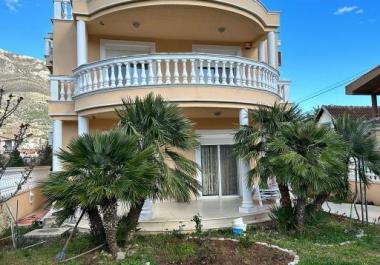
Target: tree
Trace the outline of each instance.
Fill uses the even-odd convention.
[[[127,218],[131,231],[136,227],[146,198],[157,199],[174,199],[185,203],[191,199],[191,194],[198,195],[200,185],[196,178],[196,163],[184,157],[181,152],[193,150],[198,143],[196,135],[194,131],[192,122],[183,115],[179,107],[175,104],[167,102],[160,96],[156,96],[151,93],[144,98],[127,99],[123,99],[123,108],[116,110],[120,120],[120,128],[130,135],[138,137],[141,149],[153,145],[155,150],[152,159],[153,163],[157,165],[160,170],[156,177],[153,187],[140,197],[138,203],[130,209]]]
[[[296,212],[297,230],[302,231],[304,227],[305,217],[305,210],[308,200],[316,194],[336,189],[336,185],[340,180],[340,176],[336,174],[330,174],[338,169],[343,169],[345,166],[344,160],[346,153],[346,146],[343,140],[331,129],[324,126],[320,126],[313,121],[303,122],[299,121],[283,125],[279,134],[275,138],[271,138],[268,144],[268,151],[271,155],[269,161],[270,165],[279,169],[286,182],[290,184],[297,197],[296,204]]]
[[[376,139],[371,134],[371,129],[368,123],[358,119],[353,118],[347,113],[335,120],[334,123],[334,127],[337,133],[341,135],[348,145],[348,151],[345,158],[346,168],[349,168],[351,162],[354,166],[355,182],[355,193],[353,197],[353,204],[355,205],[358,198],[358,190],[357,185],[359,180],[362,215],[362,221],[364,221],[363,202],[367,198],[363,194],[362,189],[364,189],[364,194],[369,184],[369,180],[366,174],[366,168],[377,174],[380,174],[380,155],[377,151]],[[367,213],[367,202],[365,205]]]
[[[11,166],[14,160],[12,158],[15,154],[19,154],[18,150],[20,146],[26,138],[30,136],[28,133],[29,124],[21,124],[17,132],[14,136],[13,143],[11,150],[7,150],[9,155],[3,155],[0,160],[0,183],[5,175],[8,167]],[[0,129],[4,127],[11,116],[15,113],[22,102],[24,98],[20,97],[16,97],[12,94],[6,95],[5,91],[2,86],[0,89]],[[20,179],[12,193],[5,196],[2,195],[0,189],[0,205],[16,195],[28,179],[32,171],[32,167],[29,167],[21,173]]]
[[[272,167],[269,161],[271,159],[271,155],[268,151],[268,142],[277,137],[281,127],[288,123],[301,120],[303,116],[297,105],[275,103],[274,106],[260,106],[256,109],[250,112],[250,116],[252,123],[246,126],[241,127],[235,136],[235,150],[238,156],[248,160],[252,160],[256,161],[256,166],[249,172],[249,185],[252,186],[256,177],[259,176],[264,182],[270,177],[276,177],[279,187],[281,195],[281,205],[284,207],[291,207],[291,202],[289,192],[288,184],[276,167]]]
[[[118,220],[117,213],[117,202],[122,199],[133,207],[146,192],[153,187],[153,182],[159,170],[151,160],[155,149],[147,144],[144,148],[140,147],[139,139],[120,131],[112,131],[82,136],[70,142],[66,150],[61,150],[58,154],[58,158],[64,163],[64,171],[53,173],[48,182],[43,185],[43,189],[50,202],[56,201],[57,207],[64,207],[68,214],[73,214],[73,209],[80,208],[90,214],[91,225],[93,228],[101,225],[91,220],[91,214],[99,215],[98,208],[102,214],[102,224],[108,248],[115,258],[118,250],[116,239],[116,232]]]

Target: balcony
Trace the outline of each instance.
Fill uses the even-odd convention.
[[[73,76],[52,76],[52,82],[51,101],[71,101],[77,97],[82,97],[90,94],[108,92],[115,90],[125,90],[146,87],[215,87],[224,87],[235,89],[257,90],[276,95],[280,100],[287,100],[287,87],[279,79],[279,74],[277,70],[266,64],[249,59],[237,56],[197,53],[164,53],[111,58],[94,63],[82,65],[73,71]]]

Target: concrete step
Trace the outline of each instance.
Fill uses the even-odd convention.
[[[159,233],[171,231],[180,229],[185,232],[191,232],[195,231],[195,223],[189,220],[154,220],[150,221],[144,221],[139,223],[140,233]],[[204,219],[202,220],[203,230],[213,229],[219,229],[232,227],[233,221],[240,216],[235,216],[233,217],[227,217]],[[242,216],[244,223],[248,224],[252,224],[264,222],[269,221],[268,211],[262,211],[264,212],[259,212],[248,215]]]

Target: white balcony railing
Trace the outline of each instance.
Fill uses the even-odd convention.
[[[157,54],[141,55],[113,58],[104,60],[94,63],[83,65],[74,70],[74,77],[67,77],[57,76],[50,78],[57,84],[52,84],[52,100],[66,101],[71,100],[73,96],[77,96],[101,90],[109,90],[117,88],[129,88],[143,86],[174,86],[193,85],[243,87],[249,89],[254,89],[267,91],[279,95],[284,101],[287,96],[287,90],[288,82],[279,82],[279,74],[277,70],[266,64],[252,60],[236,56],[229,56],[212,54],[192,53],[175,53],[171,54]],[[75,82],[75,89],[73,89]]]

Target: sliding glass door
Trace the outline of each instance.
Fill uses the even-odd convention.
[[[202,196],[223,196],[238,195],[237,163],[236,157],[233,154],[233,150],[231,145],[203,145],[201,148],[201,161],[202,183]]]

